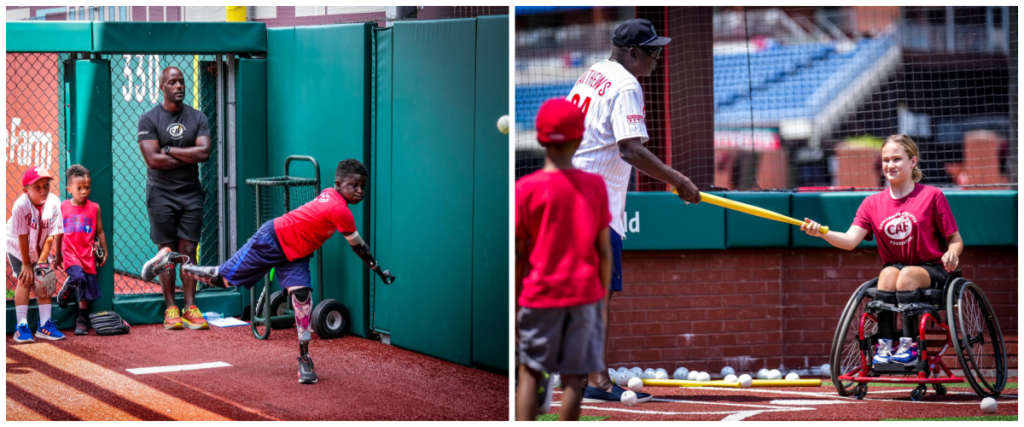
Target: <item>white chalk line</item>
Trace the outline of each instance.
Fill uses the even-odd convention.
[[[688,403],[709,405],[732,406],[747,407],[769,409],[779,409],[779,407],[760,404],[732,403],[701,401],[683,400],[659,398],[653,398],[652,401],[676,403]]]
[[[687,412],[658,411],[630,409],[623,408],[607,407],[591,406],[581,405],[581,409],[589,409],[616,412],[620,412],[640,414],[659,415],[724,415],[728,414],[731,415],[740,413],[753,412],[761,413],[764,412],[784,412],[810,410],[814,410],[816,408],[777,408],[770,410],[748,411],[709,411]],[[562,402],[552,402],[551,406],[556,407],[560,407]]]
[[[224,367],[231,367],[232,365],[222,362],[213,362],[211,363],[206,363],[186,365],[163,366],[157,367],[138,368],[126,369],[127,371],[136,375],[171,372],[197,370]]]

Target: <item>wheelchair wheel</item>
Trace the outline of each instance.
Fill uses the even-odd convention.
[[[945,396],[947,393],[947,389],[943,384],[939,383],[935,383],[933,386],[937,396]]]
[[[831,380],[840,396],[853,396],[857,391],[858,384],[853,381],[840,381],[839,376],[848,373],[861,366],[861,352],[858,338],[859,330],[859,322],[867,303],[872,300],[866,291],[870,288],[876,286],[878,279],[874,279],[861,285],[848,302],[841,317],[834,336],[830,357]],[[877,324],[873,321],[869,320],[865,326],[865,333],[868,337],[877,333]]]
[[[1005,386],[1008,372],[1004,342],[995,313],[987,298],[977,284],[958,278],[947,292],[947,316],[954,348],[965,377],[979,396],[986,397],[998,397]]]
[[[911,392],[910,397],[912,401],[919,401],[927,394],[927,388],[924,384],[920,384]]]

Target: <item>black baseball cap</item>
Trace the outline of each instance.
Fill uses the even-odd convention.
[[[652,46],[657,47],[664,46],[671,42],[671,38],[658,36],[653,25],[649,20],[643,19],[631,19],[623,23],[616,28],[613,34],[612,41],[614,45],[619,47],[638,46]]]

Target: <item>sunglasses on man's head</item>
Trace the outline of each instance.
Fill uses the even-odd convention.
[[[636,48],[645,52],[654,59],[658,59],[659,55],[662,50],[662,47],[656,47],[652,48],[640,46],[633,46]]]

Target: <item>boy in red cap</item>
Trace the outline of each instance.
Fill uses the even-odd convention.
[[[563,388],[561,420],[578,420],[582,398],[581,380],[592,372],[603,370],[604,319],[601,305],[610,283],[612,255],[609,227],[611,217],[603,177],[575,169],[570,162],[584,134],[584,117],[580,109],[568,101],[557,99],[548,101],[539,109],[536,126],[538,142],[546,149],[545,168],[517,180],[515,209],[517,313],[519,360],[516,420],[531,421],[549,406],[552,387],[550,373],[560,372]]]
[[[7,261],[17,279],[15,302],[17,327],[14,336],[15,343],[34,343],[33,335],[28,323],[28,308],[30,290],[34,290],[37,300],[39,312],[39,323],[34,337],[50,340],[60,340],[65,338],[51,320],[51,299],[56,287],[56,278],[48,261],[48,256],[56,236],[63,234],[63,223],[59,198],[50,192],[51,176],[44,167],[32,167],[22,176],[23,193],[11,206],[11,215],[7,222]],[[61,264],[59,249],[54,264]]]

